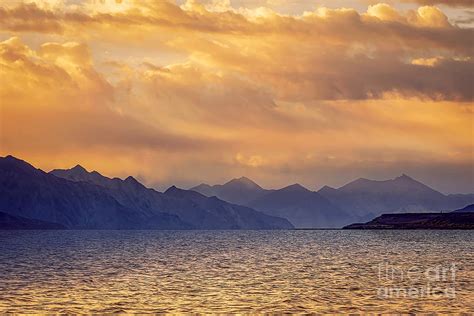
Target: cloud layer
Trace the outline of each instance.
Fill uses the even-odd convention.
[[[0,24],[4,40],[0,43],[1,85],[1,154],[18,154],[47,168],[65,167],[78,161],[112,175],[138,174],[148,183],[164,186],[172,182],[189,185],[202,181],[223,181],[229,177],[248,175],[271,187],[297,181],[313,187],[326,183],[337,185],[358,176],[383,177],[409,171],[445,191],[473,191],[473,61],[472,28],[455,26],[441,9],[432,5],[443,1],[417,1],[423,6],[403,11],[389,4],[372,4],[363,12],[348,8],[317,8],[297,14],[282,14],[265,7],[231,7],[227,1],[202,2],[188,1],[180,5],[166,1],[123,1],[74,3],[30,2],[0,5]]]

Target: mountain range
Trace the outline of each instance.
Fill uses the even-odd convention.
[[[365,222],[385,213],[439,212],[460,209],[474,202],[474,194],[463,194],[445,195],[406,175],[389,180],[379,181],[360,178],[339,188],[324,187],[318,191],[312,191],[298,184],[294,184],[280,189],[266,190],[248,178],[238,178],[221,185],[202,184],[189,190],[181,189],[174,186],[163,192],[148,188],[131,176],[124,179],[106,177],[95,171],[90,172],[78,165],[70,169],[57,169],[47,173],[18,158],[9,156],[0,158],[0,226],[43,227],[74,229],[280,229],[305,228],[339,228],[355,222]],[[463,212],[472,211],[472,205],[465,208]]]
[[[68,170],[54,170],[48,173],[34,167],[26,162],[11,156],[0,158],[0,210],[13,216],[59,224],[69,229],[290,229],[294,227],[285,219],[271,216],[244,206],[235,205],[213,197],[209,198],[193,191],[181,190],[173,186],[163,193],[147,188],[131,176],[124,180],[106,177],[97,172],[89,172],[80,165]]]
[[[248,206],[269,214],[286,218],[297,228],[323,228],[340,227],[355,222],[364,222],[385,213],[424,212],[435,212],[455,210],[474,202],[474,194],[463,194],[445,195],[414,179],[404,174],[394,179],[379,181],[361,178],[351,182],[339,188],[332,188],[326,185],[318,191],[311,191],[298,184],[275,190],[266,190],[248,178],[234,179],[222,185],[215,185],[201,184],[190,189],[208,196],[215,196],[231,202]]]
[[[230,202],[249,206],[268,214],[286,218],[297,228],[330,228],[341,227],[350,223],[357,219],[349,213],[344,211],[338,206],[316,192],[309,190],[298,184],[294,184],[277,190],[266,190],[248,178],[244,177],[238,179],[234,179],[222,185],[217,185],[211,186],[204,183],[190,189],[208,196],[216,196],[222,199]]]
[[[337,189],[326,186],[321,189],[318,192],[341,207],[345,210],[364,218],[369,218],[378,216],[384,213],[403,213],[451,211],[465,206],[474,202],[474,194],[445,195],[418,181],[404,174],[394,179],[378,181],[361,178],[347,184]]]

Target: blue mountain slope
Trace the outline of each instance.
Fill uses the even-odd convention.
[[[445,195],[414,179],[406,175],[402,175],[394,179],[379,181],[360,178],[337,189],[331,188],[327,186],[318,191],[322,195],[342,209],[348,212],[364,218],[372,218],[381,214],[387,213],[423,212],[444,211],[451,210],[467,205],[469,201],[474,202],[474,196],[466,195]]]
[[[336,204],[332,203],[316,192],[311,191],[297,184],[278,190],[268,190],[264,189],[248,178],[243,177],[238,179],[234,179],[222,185],[218,185],[210,186],[206,184],[202,184],[191,189],[208,196],[215,196],[229,202],[245,205],[270,215],[286,218],[297,228],[330,228],[341,227],[357,219],[349,213],[343,211]]]
[[[58,224],[39,220],[30,219],[18,216],[14,216],[10,214],[4,212],[0,212],[0,230],[39,230],[62,229],[67,229],[62,225]]]
[[[190,226],[195,229],[289,229],[294,228],[287,220],[266,215],[246,207],[236,205],[214,198],[207,197],[194,191],[180,189],[172,187],[163,193],[145,187],[132,177],[123,180],[116,178],[111,179],[96,172],[87,172],[83,167],[77,167],[67,170],[53,170],[50,174],[80,183],[87,183],[97,185],[123,205],[137,213],[147,216],[154,214],[158,211],[174,215]]]
[[[268,190],[264,189],[250,179],[245,177],[242,177],[237,179],[233,179],[226,183],[221,185],[215,185],[211,186],[204,183],[190,189],[197,192],[209,197],[216,196],[221,199],[231,203],[242,205],[247,205],[254,200],[268,193]]]
[[[231,204],[214,197],[209,198],[195,191],[185,190],[180,189],[173,186],[165,192],[166,195],[188,200],[200,206],[208,211],[206,216],[210,216],[219,223],[225,223],[231,227],[236,228],[245,226],[248,229],[254,229],[258,228],[269,229],[284,228],[289,229],[293,228],[289,221],[283,218],[269,215],[244,206]],[[229,217],[229,213],[233,214],[233,216]]]
[[[311,191],[298,184],[295,184],[278,190],[274,190],[251,202],[249,205],[268,214],[287,218],[291,222],[298,228],[337,228],[346,225],[355,219],[352,215],[343,211],[337,206],[316,192]]]
[[[69,181],[44,172],[23,161],[11,156],[0,158],[0,209],[6,211],[11,215],[57,223],[69,228],[80,229],[179,229],[190,227],[174,215],[161,212],[156,212],[148,216],[144,216],[123,205],[99,186],[90,183]]]

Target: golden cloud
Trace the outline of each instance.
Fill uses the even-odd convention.
[[[92,151],[100,147],[117,148],[125,148],[135,150],[153,148],[157,151],[179,151],[198,147],[206,148],[211,141],[198,139],[191,136],[180,136],[164,131],[148,122],[140,121],[124,114],[114,107],[116,88],[111,85],[94,69],[87,45],[71,42],[61,43],[44,43],[36,51],[27,46],[17,36],[0,43],[0,59],[2,83],[0,88],[1,108],[1,137],[2,151],[11,152],[55,152],[83,150]]]
[[[388,91],[412,95],[416,94],[435,99],[468,100],[472,99],[472,92],[464,80],[472,71],[472,62],[465,58],[473,55],[472,39],[474,30],[456,27],[450,24],[444,13],[439,8],[427,6],[403,13],[386,4],[378,4],[369,7],[367,13],[360,14],[352,9],[321,9],[296,17],[273,14],[252,19],[231,9],[227,11],[209,11],[196,1],[191,1],[180,7],[166,1],[127,2],[123,10],[93,10],[89,7],[73,10],[44,9],[32,3],[1,9],[2,23],[5,29],[14,31],[23,30],[39,32],[64,32],[73,36],[81,34],[107,41],[120,36],[124,42],[142,40],[150,37],[157,46],[166,47],[177,54],[187,54],[191,60],[207,67],[217,67],[223,71],[237,72],[253,81],[266,83],[279,98],[301,100],[378,98]],[[411,63],[410,59],[431,58],[436,56],[445,57],[445,62],[430,69],[418,68]],[[447,77],[457,80],[446,85],[443,79]],[[361,76],[367,79],[362,83],[357,79]],[[124,2],[111,7],[121,7]]]
[[[250,175],[264,183],[287,184],[290,178],[308,184],[343,182],[372,169],[378,172],[408,172],[417,166],[432,170],[443,166],[467,180],[466,166],[473,160],[472,125],[473,29],[454,26],[440,8],[425,5],[415,10],[401,11],[387,4],[374,4],[363,13],[351,8],[337,9],[321,8],[298,15],[284,15],[267,8],[235,9],[223,3],[210,6],[191,0],[180,6],[168,1],[128,1],[124,0],[68,5],[34,2],[0,6],[1,35],[6,39],[0,43],[1,153],[19,155],[46,168],[65,167],[80,162],[113,175],[140,174],[151,183],[161,181],[201,182],[204,175],[211,181],[223,181],[229,177]],[[322,177],[315,182],[316,172]],[[109,157],[117,157],[116,164]]]

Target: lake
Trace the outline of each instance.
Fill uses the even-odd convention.
[[[291,313],[314,312],[337,313],[362,312],[474,312],[474,234],[470,231],[371,231],[314,230],[310,231],[0,231],[0,312],[98,313],[109,312],[189,312],[236,313],[287,312]]]

